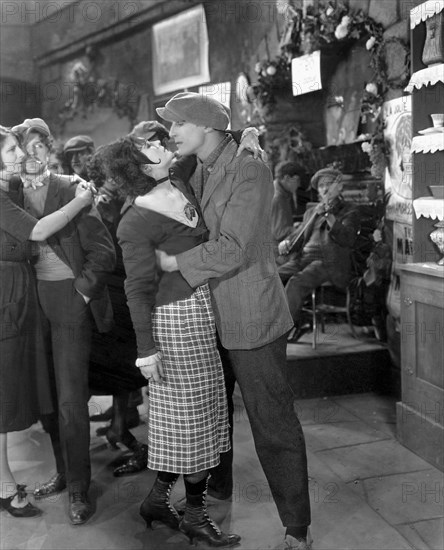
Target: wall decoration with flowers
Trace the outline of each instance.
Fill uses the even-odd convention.
[[[372,174],[379,177],[383,174],[388,150],[383,137],[383,126],[380,115],[384,97],[389,90],[402,89],[407,85],[410,73],[410,48],[401,38],[393,37],[385,38],[383,26],[361,10],[353,10],[341,1],[318,2],[316,6],[308,6],[303,10],[295,6],[291,0],[277,0],[277,10],[286,19],[286,27],[282,35],[279,55],[272,59],[268,58],[257,62],[255,66],[258,81],[251,87],[260,111],[266,114],[272,113],[283,96],[292,95],[291,59],[318,50],[326,52],[343,52],[357,42],[363,43],[370,56],[369,64],[374,76],[365,83],[361,103],[361,140],[365,141],[362,148],[369,156],[372,167]],[[391,56],[387,54],[389,49],[396,49],[397,74],[392,76],[389,65]]]
[[[381,105],[383,96],[390,88],[404,88],[409,79],[409,48],[400,38],[392,37],[385,39],[383,26],[361,10],[351,10],[345,3],[319,3],[318,7],[308,6],[305,12],[293,6],[291,0],[277,0],[277,11],[286,17],[287,25],[281,40],[281,52],[273,59],[265,59],[256,63],[257,82],[253,86],[253,90],[261,106],[270,109],[275,105],[279,94],[291,90],[291,59],[318,50],[345,48],[360,40],[366,40],[365,45],[370,54],[370,65],[374,72],[374,78],[368,85],[364,99],[364,116],[376,113]],[[386,51],[388,44],[396,41],[405,51],[404,70],[396,80],[389,80],[387,73],[387,58]]]

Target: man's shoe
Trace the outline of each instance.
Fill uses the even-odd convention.
[[[310,530],[308,530],[306,539],[298,539],[290,535],[286,535],[284,541],[273,550],[312,550],[312,539],[310,534]]]
[[[95,422],[100,422],[111,421],[112,417],[112,407],[107,408],[103,413],[97,414],[90,416],[90,421]]]
[[[297,326],[296,326],[291,330],[287,339],[288,344],[289,343],[297,343],[298,341],[302,336],[304,334],[310,331],[312,328],[310,323],[304,323],[304,324]]]
[[[44,483],[34,490],[34,498],[38,499],[50,496],[58,493],[66,489],[66,479],[65,474],[57,473],[49,479],[51,480]]]
[[[75,491],[69,495],[69,519],[73,525],[79,525],[84,523],[88,521],[93,514],[94,510],[92,505],[89,501],[86,492]]]
[[[116,477],[120,477],[133,474],[138,473],[147,469],[148,451],[148,445],[142,444],[139,449],[122,464],[114,469],[113,474]]]

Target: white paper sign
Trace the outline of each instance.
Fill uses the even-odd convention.
[[[321,72],[321,51],[315,51],[313,53],[294,58],[291,63],[292,77],[292,84],[293,96],[296,96],[316,91],[322,89]]]

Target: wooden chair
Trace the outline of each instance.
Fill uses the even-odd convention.
[[[312,316],[313,335],[312,336],[312,348],[316,350],[317,342],[318,324],[320,324],[321,332],[325,334],[325,316],[328,314],[343,314],[345,315],[353,337],[358,338],[352,322],[350,312],[350,292],[347,286],[345,297],[345,305],[338,305],[326,303],[325,290],[328,289],[333,289],[334,287],[331,283],[327,282],[313,290],[311,296],[311,310],[305,308],[306,311],[310,311]]]

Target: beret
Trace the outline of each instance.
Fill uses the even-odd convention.
[[[166,127],[162,124],[156,121],[142,121],[136,124],[129,135],[130,138],[137,139],[139,138],[148,139],[155,136],[161,140],[165,138],[169,138],[169,133]]]
[[[161,118],[170,122],[189,122],[199,126],[203,126],[212,128],[222,131],[228,127],[230,120],[230,110],[214,98],[191,92],[182,92],[174,96],[166,103],[165,107],[155,109]]]
[[[327,178],[333,180],[337,178],[342,177],[342,172],[336,169],[332,168],[325,168],[316,172],[312,177],[310,181],[310,187],[317,190],[319,181],[323,178]]]
[[[15,126],[10,130],[21,135],[27,134],[31,131],[36,131],[47,137],[49,137],[51,134],[48,126],[44,120],[40,118],[35,118],[31,119],[26,119],[20,124]]]
[[[86,135],[79,135],[71,138],[64,144],[63,152],[66,153],[78,151],[88,148],[94,148],[94,143],[91,137]]]

